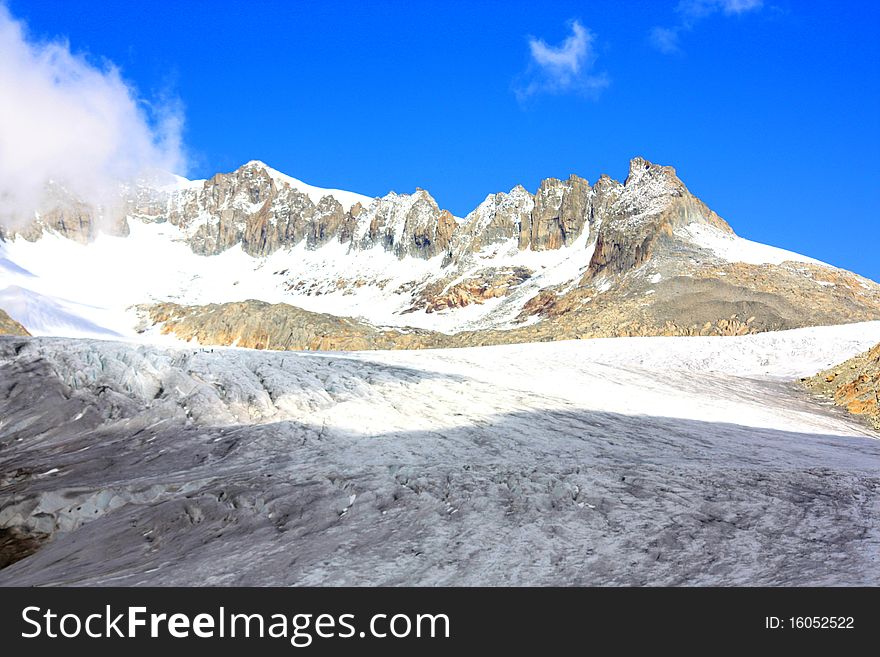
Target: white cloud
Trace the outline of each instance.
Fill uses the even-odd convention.
[[[728,14],[735,14],[756,9],[761,8],[763,4],[763,0],[722,0],[721,3],[723,11]]]
[[[720,11],[728,15],[739,14],[761,8],[763,4],[763,0],[682,0],[677,7],[677,11],[686,16],[697,17],[703,17]]]
[[[541,38],[529,37],[529,47],[531,59],[529,68],[523,76],[515,90],[521,100],[538,93],[556,93],[571,92],[594,95],[610,83],[606,74],[593,72],[596,56],[594,49],[594,35],[578,21],[570,22],[571,34],[558,46],[550,45]]]
[[[654,27],[649,34],[649,41],[658,50],[666,54],[672,54],[681,52],[680,41],[681,33],[692,30],[699,21],[712,15],[720,13],[726,16],[738,15],[761,9],[763,5],[763,0],[681,0],[675,9],[680,18],[678,24],[672,27]]]
[[[87,203],[104,204],[110,198],[118,183],[157,170],[185,173],[181,142],[182,116],[179,103],[165,101],[149,104],[141,100],[135,90],[123,80],[118,69],[110,63],[97,65],[72,52],[69,44],[63,41],[37,42],[29,38],[25,26],[14,18],[0,0],[0,173],[0,221],[8,222],[23,215],[33,216],[49,179],[61,184]]]
[[[680,51],[679,36],[679,30],[672,28],[658,27],[654,27],[650,34],[650,40],[653,46],[663,53],[668,54],[676,53]]]
[[[579,22],[575,21],[571,25],[572,33],[558,48],[549,45],[541,39],[531,38],[529,44],[532,56],[537,64],[550,70],[557,76],[566,77],[572,75],[576,75],[584,62],[591,53],[592,36]]]

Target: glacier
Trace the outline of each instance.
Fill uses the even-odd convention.
[[[447,350],[302,353],[145,344],[85,339],[0,337],[0,553],[13,563],[0,570],[2,585],[880,585],[880,437],[853,417],[809,398],[793,381],[850,357],[880,341],[880,321],[737,337],[615,338]]]

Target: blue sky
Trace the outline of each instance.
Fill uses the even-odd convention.
[[[98,65],[110,60],[142,98],[156,103],[179,98],[185,118],[184,139],[191,177],[205,177],[257,158],[306,182],[374,195],[428,188],[441,206],[463,216],[490,192],[505,191],[519,183],[534,191],[542,178],[576,173],[593,181],[603,172],[623,180],[629,159],[636,155],[675,166],[686,184],[745,237],[795,250],[880,280],[880,43],[880,3],[769,0],[692,0],[664,2],[250,2],[99,2],[7,0],[9,12],[28,26],[31,40],[67,38],[72,48]]]

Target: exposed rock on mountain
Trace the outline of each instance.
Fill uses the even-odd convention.
[[[427,191],[419,189],[412,195],[390,194],[373,202],[355,217],[356,226],[352,242],[353,247],[365,250],[378,245],[400,257],[410,256],[427,259],[447,252],[457,225],[453,216],[447,210],[441,210]]]
[[[802,379],[802,383],[815,393],[827,398],[833,399],[834,403],[845,408],[851,413],[865,417],[876,429],[880,431],[880,343],[868,351],[812,377]]]
[[[18,322],[14,320],[4,311],[0,308],[0,335],[14,335],[25,336],[30,335],[26,329]]]
[[[435,331],[379,329],[363,322],[329,315],[318,315],[287,304],[272,304],[251,300],[206,306],[179,306],[172,304],[147,305],[141,309],[149,324],[155,324],[162,334],[170,334],[187,341],[194,340],[203,345],[229,345],[257,349],[290,350],[355,350],[447,348],[608,337],[650,336],[741,335],[757,333],[763,330],[753,325],[754,319],[741,316],[720,317],[704,324],[682,324],[667,320],[658,320],[647,313],[620,316],[613,304],[592,315],[551,316],[545,321],[507,330],[487,329],[448,334]]]
[[[600,225],[592,258],[589,265],[588,278],[593,278],[601,274],[616,275],[642,265],[652,256],[658,242],[673,242],[675,229],[693,223],[707,224],[726,233],[733,233],[727,223],[710,210],[687,190],[672,167],[654,165],[641,158],[634,158],[630,164],[629,174],[623,186],[619,187],[611,181],[599,188],[601,193],[609,198],[600,198],[600,212],[596,216]]]
[[[33,218],[29,222],[16,221],[13,228],[0,224],[0,241],[18,235],[29,241],[34,241],[40,238],[47,229],[69,239],[85,244],[92,240],[102,231],[121,236],[128,235],[128,226],[125,214],[125,191],[121,189],[119,195],[109,194],[110,202],[105,206],[97,206],[84,202],[73,195],[64,187],[52,182],[48,182],[39,206],[34,208]],[[151,197],[156,193],[152,189],[141,193]]]
[[[508,269],[501,269],[493,268],[482,270],[476,275],[438,291],[427,287],[420,301],[425,305],[425,312],[430,313],[450,308],[460,308],[474,303],[481,304],[486,300],[505,296],[514,288],[529,278],[533,272],[526,267],[516,267]],[[414,309],[418,309],[420,302]]]
[[[564,245],[570,245],[581,233],[590,217],[591,187],[587,181],[574,175],[564,182],[552,178],[543,180],[534,199],[534,206],[531,213],[522,218],[519,245],[521,249],[530,248],[536,251],[559,248]]]
[[[170,302],[142,308],[151,324],[159,324],[163,333],[170,333],[186,340],[196,340],[203,345],[230,345],[253,349],[354,351],[359,350],[421,348],[432,344],[428,338],[432,332],[416,331],[408,333],[391,330],[381,330],[357,320],[310,312],[285,304],[269,304],[261,301],[250,300],[243,302],[184,307]]]
[[[442,348],[607,337],[650,336],[728,336],[880,319],[880,286],[864,288],[860,277],[838,273],[833,288],[825,280],[803,276],[803,270],[820,275],[825,269],[802,263],[781,267],[739,264],[702,271],[699,275],[682,275],[652,283],[636,276],[623,281],[620,285],[602,292],[591,284],[560,294],[545,289],[527,302],[513,328],[468,330],[451,334],[413,329],[379,330],[367,323],[325,315],[315,315],[289,305],[251,301],[215,305],[207,315],[205,307],[174,306],[167,304],[143,308],[148,325],[158,325],[163,333],[171,333],[184,340],[198,339],[199,343],[279,349],[389,349]],[[507,293],[525,272],[511,272],[494,277],[495,288],[484,280],[460,284],[435,297],[437,303],[466,305]],[[291,340],[290,325],[305,327]]]
[[[30,290],[29,268],[55,276],[64,294],[57,304],[65,313],[103,306],[110,293],[100,290],[112,283],[118,301],[111,317],[133,317],[127,310],[139,306],[147,325],[188,340],[289,349],[390,347],[451,346],[584,337],[642,335],[739,335],[762,331],[880,319],[880,284],[795,254],[745,240],[687,189],[673,168],[634,158],[623,184],[603,175],[594,185],[577,176],[544,180],[534,195],[522,187],[490,195],[462,220],[441,208],[426,190],[370,198],[344,191],[314,188],[256,161],[207,180],[133,186],[122,191],[122,214],[115,225],[106,209],[99,213],[70,199],[0,241],[0,248],[30,260],[9,265],[20,274],[5,290]],[[13,248],[19,237],[34,241],[48,229],[87,244],[99,231],[133,235],[125,240],[96,241],[113,279],[102,282],[103,272],[72,285],[69,279],[90,268],[81,262],[89,248],[75,252],[55,245],[72,259],[66,267],[48,266],[27,249]],[[107,327],[110,334],[131,334],[133,325]],[[64,326],[99,326],[101,321],[75,322],[66,317]],[[94,290],[96,296],[81,300],[78,295]]]
[[[313,249],[344,233],[351,219],[338,200],[328,195],[315,201],[306,193],[293,188],[290,183],[260,163],[251,162],[230,174],[218,174],[202,184],[161,193],[145,205],[133,205],[131,215],[150,221],[167,221],[183,229],[189,237],[188,241],[195,252],[206,255],[219,253],[237,244],[248,254],[256,256],[271,254],[282,247],[305,241]]]
[[[853,274],[805,263],[790,263],[783,265],[759,265],[732,263],[688,270],[674,266],[674,262],[657,260],[654,265],[664,269],[667,275],[625,277],[611,287],[585,285],[557,295],[553,290],[544,290],[525,304],[519,319],[525,320],[534,315],[557,320],[557,328],[580,326],[593,337],[654,334],[685,335],[720,334],[712,325],[720,327],[723,334],[736,325],[735,334],[872,320],[880,318],[880,286]],[[626,326],[637,327],[634,331],[623,330]]]
[[[526,226],[530,225],[530,217],[535,205],[534,197],[519,184],[508,193],[491,194],[473,211],[465,219],[455,238],[454,255],[459,258],[469,252],[478,252],[485,247],[516,238],[518,243],[528,239],[528,228],[524,228],[524,221]]]
[[[671,167],[659,167],[636,157],[624,186],[603,176],[595,187],[575,175],[564,181],[552,178],[543,181],[534,197],[519,185],[509,192],[492,195],[462,222],[440,207],[427,191],[419,189],[413,194],[390,193],[379,199],[359,198],[347,207],[331,194],[322,196],[300,189],[302,185],[259,162],[251,162],[230,174],[218,174],[209,180],[155,189],[141,185],[123,191],[121,205],[125,211],[109,223],[96,217],[94,209],[67,199],[19,233],[26,239],[37,239],[47,227],[82,242],[93,238],[98,226],[114,234],[125,234],[124,215],[150,222],[168,222],[182,229],[193,251],[205,255],[218,254],[237,244],[249,255],[261,256],[305,242],[308,248],[317,248],[333,240],[348,244],[352,250],[366,250],[378,245],[401,258],[408,256],[427,259],[440,255],[461,258],[488,245],[517,237],[519,250],[552,250],[571,245],[585,231],[601,227],[591,269],[593,276],[609,265],[616,273],[645,261],[656,238],[682,223],[702,221],[727,229],[723,221],[690,195]]]

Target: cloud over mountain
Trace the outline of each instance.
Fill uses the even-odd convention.
[[[30,215],[39,205],[48,180],[62,185],[78,198],[98,204],[109,198],[118,182],[142,175],[152,170],[186,172],[181,139],[183,119],[180,103],[172,100],[146,102],[134,88],[124,80],[118,68],[109,61],[96,63],[86,56],[73,51],[66,41],[38,41],[29,35],[26,26],[12,16],[7,8],[0,3],[0,132],[0,221],[9,222],[21,215]]]
[[[541,38],[529,37],[530,65],[516,89],[517,97],[522,100],[538,93],[562,93],[571,92],[589,95],[594,95],[610,84],[606,74],[593,72],[596,56],[594,45],[595,35],[578,21],[574,20],[570,22],[571,34],[558,45],[551,45]]]

